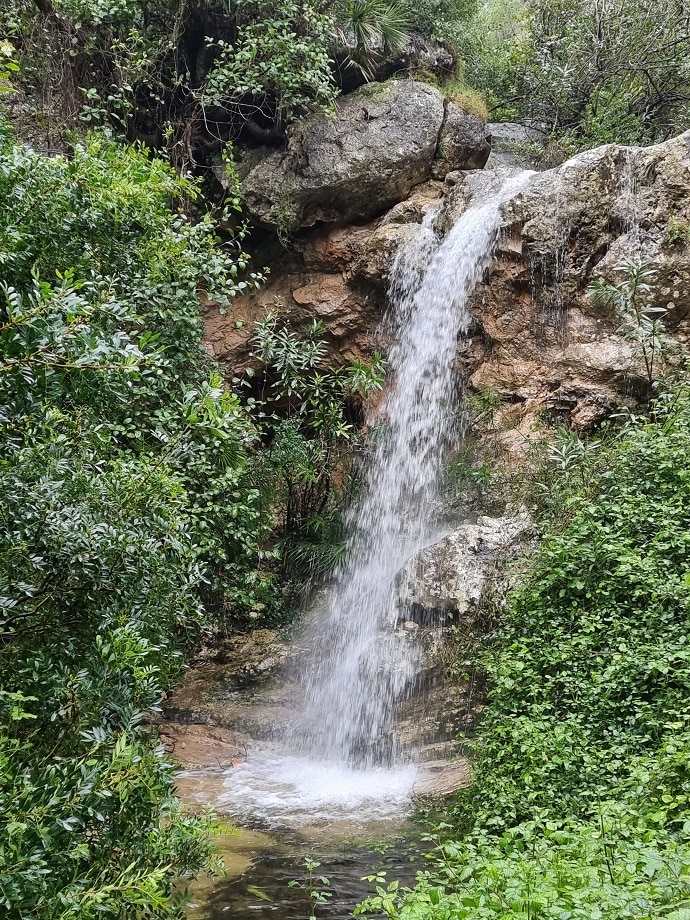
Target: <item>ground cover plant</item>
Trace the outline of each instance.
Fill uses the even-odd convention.
[[[416,888],[402,892],[378,879],[379,892],[361,909],[407,918],[670,918],[682,920],[690,915],[690,472],[686,464],[690,445],[690,394],[684,382],[657,397],[650,417],[631,419],[618,431],[602,434],[577,450],[554,446],[553,463],[537,470],[537,512],[542,538],[529,561],[529,567],[490,636],[485,661],[490,690],[488,711],[480,727],[475,779],[429,839],[434,851],[431,868],[420,875]]]

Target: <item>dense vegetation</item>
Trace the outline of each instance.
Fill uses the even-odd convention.
[[[181,910],[170,886],[175,875],[198,870],[209,854],[205,821],[181,817],[171,797],[170,770],[144,717],[181,672],[184,654],[213,623],[274,622],[283,618],[290,581],[281,576],[281,558],[292,552],[292,580],[315,563],[307,538],[317,529],[336,528],[341,494],[332,485],[344,444],[352,444],[357,430],[342,417],[343,402],[380,383],[380,371],[357,363],[329,373],[321,370],[318,327],[304,340],[274,319],[256,332],[262,395],[232,396],[201,347],[200,294],[225,302],[259,279],[247,273],[239,237],[219,239],[214,215],[192,222],[184,215],[199,193],[195,185],[141,151],[93,136],[74,146],[71,157],[46,158],[15,142],[4,124],[0,127],[0,642],[0,909],[7,918],[179,916]]]
[[[541,537],[505,613],[499,613],[484,661],[490,686],[489,707],[480,729],[473,787],[462,793],[434,836],[434,867],[420,876],[416,889],[402,893],[384,888],[367,906],[401,918],[628,918],[687,918],[690,910],[690,653],[688,642],[690,619],[689,531],[690,517],[690,394],[686,384],[677,384],[655,402],[653,418],[632,419],[620,430],[584,444],[570,433],[552,448],[553,461],[533,470]]]
[[[283,145],[294,121],[315,110],[329,111],[342,88],[349,90],[366,79],[403,71],[415,59],[401,55],[412,29],[445,43],[458,63],[457,73],[441,74],[449,92],[469,101],[471,89],[485,94],[493,118],[527,118],[555,136],[564,153],[603,142],[650,143],[680,132],[690,125],[690,10],[686,2],[634,0],[424,0],[420,4],[404,0],[299,0],[278,4],[262,0],[9,0],[0,11],[0,35],[7,37],[31,103],[24,115],[38,121],[51,142],[58,143],[66,125],[103,125],[130,140],[139,139],[166,153],[180,171],[193,171],[230,152],[228,141]]]
[[[193,871],[206,859],[203,824],[177,816],[170,800],[170,772],[141,718],[181,670],[183,648],[196,641],[207,622],[201,596],[222,596],[224,603],[252,603],[238,591],[257,570],[260,495],[245,477],[251,425],[201,352],[197,286],[227,297],[236,290],[237,244],[221,253],[211,219],[193,225],[169,203],[195,196],[194,187],[138,151],[93,138],[75,148],[71,160],[43,158],[15,144],[4,126],[0,143],[0,406],[0,488],[4,497],[0,519],[0,668],[2,675],[0,900],[5,917],[136,916],[155,906],[174,915],[170,867]]]
[[[686,2],[629,0],[513,0],[507,3],[486,0],[459,41],[466,64],[466,80],[486,92],[496,115],[532,119],[557,135],[565,151],[610,142],[645,144],[661,140],[690,127],[690,8]]]
[[[0,32],[10,39],[20,66],[21,80],[51,137],[58,139],[65,124],[102,124],[130,139],[140,139],[157,149],[165,149],[173,163],[183,172],[205,164],[229,142],[239,137],[260,143],[282,144],[289,124],[306,113],[331,108],[344,79],[355,85],[374,73],[383,56],[396,53],[404,42],[411,9],[401,0],[291,0],[275,4],[267,0],[206,0],[199,2],[176,0],[11,0],[0,10]]]

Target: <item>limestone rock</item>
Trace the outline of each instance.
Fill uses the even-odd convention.
[[[417,186],[406,200],[395,205],[378,220],[366,224],[318,227],[307,233],[300,242],[301,249],[290,256],[273,254],[271,262],[279,258],[282,264],[277,268],[274,264],[267,284],[258,291],[233,300],[231,312],[221,313],[214,302],[205,304],[205,347],[212,356],[226,364],[230,378],[252,364],[250,340],[254,332],[254,323],[273,310],[289,317],[292,324],[307,326],[315,316],[324,322],[330,359],[335,362],[348,358],[363,358],[379,347],[374,337],[383,311],[389,270],[399,246],[415,234],[426,210],[438,203],[443,191],[443,183],[430,181]]]
[[[456,170],[483,169],[491,153],[491,146],[485,123],[478,115],[464,110],[454,102],[447,101],[444,120],[439,136],[437,158],[434,163],[432,172],[435,178],[442,179],[450,172]]]
[[[465,523],[439,541],[417,554],[401,571],[397,577],[398,604],[406,617],[426,623],[433,620],[442,621],[446,618],[466,618],[476,613],[486,581],[490,566],[504,550],[526,533],[529,527],[529,517],[525,512],[513,517],[480,517],[476,523]]]
[[[507,448],[523,451],[538,424],[564,423],[575,429],[588,428],[624,404],[633,405],[647,392],[644,372],[613,311],[594,306],[585,294],[592,280],[620,278],[619,266],[627,259],[647,260],[656,274],[657,305],[668,309],[664,321],[682,356],[690,345],[690,133],[647,149],[609,145],[578,155],[557,168],[536,175],[526,190],[503,207],[503,228],[491,266],[469,304],[474,318],[469,338],[460,343],[458,359],[462,373],[475,390],[492,389],[504,400],[495,418]],[[246,363],[253,320],[278,304],[298,325],[319,316],[326,323],[333,362],[344,356],[360,358],[387,346],[374,335],[384,309],[387,278],[399,247],[416,234],[425,213],[441,204],[435,226],[444,235],[473,201],[490,194],[501,182],[506,164],[492,159],[484,171],[452,170],[443,181],[422,181],[380,217],[364,222],[319,225],[301,234],[290,254],[274,254],[269,284],[259,293],[234,301],[232,316],[221,317],[211,304],[207,314],[207,348],[234,369]],[[385,89],[392,99],[401,84],[391,83]]]
[[[486,127],[491,137],[492,161],[497,160],[518,167],[534,162],[538,162],[546,156],[549,140],[548,133],[542,128],[536,125],[529,125],[508,122],[500,123],[489,122]]]
[[[445,151],[443,161],[453,165],[448,168],[471,168],[483,164],[489,151],[482,121],[475,116],[466,114],[451,102],[445,107],[443,96],[436,88],[415,80],[395,80],[382,84],[368,84],[338,100],[335,117],[314,116],[293,132],[286,153],[274,151],[251,167],[242,182],[242,192],[250,219],[288,232],[322,223],[367,220],[405,199],[413,187],[430,179],[441,135]],[[443,167],[438,163],[433,172],[438,173]]]
[[[632,404],[646,390],[645,374],[639,358],[619,331],[620,321],[612,312],[595,306],[585,294],[593,279],[618,280],[621,276],[620,266],[627,260],[646,261],[656,274],[656,305],[667,307],[666,326],[678,343],[680,355],[687,347],[690,330],[690,248],[685,241],[669,246],[668,229],[672,226],[690,226],[690,132],[663,144],[647,148],[627,148],[609,145],[578,155],[557,168],[538,175],[524,193],[505,207],[505,229],[486,282],[478,287],[471,305],[476,321],[472,347],[462,360],[475,389],[493,388],[510,404],[521,403],[523,420],[545,410],[558,421],[579,429],[590,426],[624,403]],[[524,429],[516,434],[515,444],[524,443]],[[511,404],[505,412],[514,416]]]
[[[161,739],[167,751],[176,762],[185,769],[204,767],[226,768],[235,766],[245,761],[248,736],[228,729],[201,724],[194,724],[168,721],[162,723],[159,730]]]

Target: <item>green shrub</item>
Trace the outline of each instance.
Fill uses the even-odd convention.
[[[196,873],[209,859],[208,821],[182,817],[172,797],[171,770],[144,718],[182,671],[184,651],[208,628],[211,612],[201,601],[215,595],[227,607],[251,609],[263,524],[259,491],[249,479],[247,445],[255,430],[237,399],[224,391],[218,372],[203,356],[198,290],[229,299],[248,283],[238,239],[222,245],[211,216],[193,225],[171,205],[192,199],[198,191],[159,160],[95,137],[75,147],[72,158],[46,158],[16,144],[0,125],[0,570],[0,911],[10,920],[39,916],[62,918],[183,917],[182,902],[172,889],[175,876]]]
[[[447,823],[430,836],[435,848],[429,870],[420,874],[416,887],[401,892],[378,879],[379,890],[362,908],[402,918],[631,918],[685,917],[690,903],[690,647],[687,636],[690,625],[690,469],[690,392],[681,382],[657,396],[651,418],[638,418],[585,444],[571,434],[552,447],[547,478],[552,498],[537,505],[543,536],[501,622],[496,624],[484,659],[490,686],[489,704],[479,730],[474,782],[450,807]]]

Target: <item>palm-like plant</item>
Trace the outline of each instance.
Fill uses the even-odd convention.
[[[335,7],[336,20],[335,41],[337,56],[344,57],[346,65],[356,68],[368,79],[373,79],[377,65],[386,54],[395,54],[403,48],[408,36],[409,19],[404,5],[398,0],[346,0]]]

